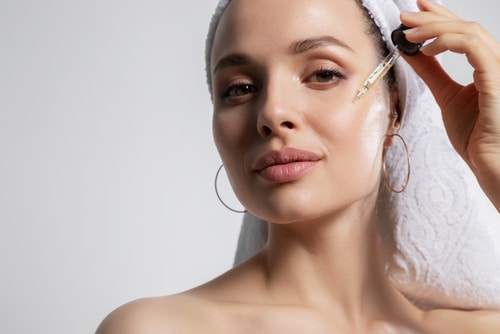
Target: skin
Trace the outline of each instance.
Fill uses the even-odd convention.
[[[354,105],[353,95],[360,83],[376,65],[376,50],[360,28],[354,35],[341,26],[350,23],[333,20],[327,25],[330,16],[314,5],[307,6],[310,29],[304,30],[300,25],[276,19],[271,15],[267,24],[257,26],[252,23],[256,18],[246,13],[255,9],[255,4],[237,4],[243,10],[233,10],[232,5],[220,25],[214,47],[214,62],[235,54],[246,54],[251,60],[246,65],[226,67],[214,73],[214,108],[213,129],[215,142],[237,196],[249,211],[266,220],[278,223],[287,223],[324,217],[345,208],[354,214],[360,211],[356,208],[347,209],[354,202],[373,194],[378,186],[383,139],[389,124],[389,110],[387,98],[379,89],[372,97]],[[272,150],[279,150],[290,147],[310,151],[320,156],[320,164],[306,178],[280,185],[268,182],[254,172],[253,167],[260,156]],[[347,47],[332,45],[297,54],[292,51],[298,41],[330,35],[331,30],[339,31],[337,38],[342,41],[352,41]],[[238,97],[219,98],[233,83],[250,85],[259,92]],[[333,75],[324,83],[314,71],[331,68],[347,78],[339,78]],[[360,23],[362,16],[349,2],[345,1],[340,10],[350,9]],[[349,49],[371,52],[372,62],[366,62],[361,52],[354,52]],[[332,187],[310,187],[326,181]],[[282,24],[290,28],[284,38]],[[269,8],[263,10],[275,10],[274,4],[268,4]]]
[[[269,243],[257,256],[208,283],[174,296],[143,299],[122,306],[109,315],[97,330],[97,334],[160,333],[495,333],[500,332],[500,316],[497,312],[442,310],[425,312],[415,307],[392,286],[384,274],[384,258],[377,235],[375,211],[379,188],[382,150],[392,144],[386,135],[397,132],[399,124],[391,115],[397,108],[397,94],[380,85],[356,103],[352,101],[358,88],[377,63],[377,50],[364,30],[361,11],[352,0],[233,0],[223,17],[216,35],[213,54],[214,138],[236,194],[249,211],[271,222]],[[403,13],[401,19],[407,26],[419,28],[407,33],[408,39],[418,41],[436,38],[421,54],[408,60],[430,87],[441,107],[447,131],[454,146],[471,167],[491,201],[500,209],[500,84],[499,45],[480,27],[457,18],[445,8],[425,0],[418,0],[422,13]],[[260,156],[267,152],[291,147],[314,152],[318,159],[311,168],[290,182],[271,182],[253,169]],[[474,83],[466,88],[453,83],[432,57],[446,50],[465,53],[475,70]],[[321,43],[312,49],[295,52],[297,41],[331,35],[340,43]],[[221,62],[236,54],[241,58]]]
[[[467,22],[461,19],[445,8],[427,0],[418,1],[422,13],[407,13],[401,16],[402,22],[415,29],[406,34],[409,40],[415,42],[436,38],[433,42],[422,48],[421,54],[414,58],[404,57],[429,86],[442,110],[443,120],[449,137],[454,147],[471,168],[483,189],[497,209],[500,211],[500,193],[499,189],[500,165],[500,44],[476,22]],[[452,80],[433,57],[445,51],[449,51],[464,54],[467,58],[474,71],[474,82],[465,86],[458,84]]]

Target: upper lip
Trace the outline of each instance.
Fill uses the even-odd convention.
[[[271,166],[284,164],[296,162],[311,161],[316,161],[320,160],[320,156],[318,154],[305,150],[298,149],[292,148],[287,148],[280,150],[274,150],[267,153],[258,159],[254,166],[254,170],[259,171]]]

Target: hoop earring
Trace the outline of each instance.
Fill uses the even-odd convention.
[[[237,210],[232,208],[225,203],[222,199],[219,193],[217,185],[218,182],[218,178],[221,171],[224,166],[224,164],[222,164],[218,169],[215,178],[215,191],[218,198],[221,203],[228,209],[233,212],[238,213],[244,213],[249,212],[246,210]]]
[[[392,138],[397,137],[402,141],[405,151],[406,158],[407,162],[407,174],[406,179],[401,189],[395,189],[393,186],[392,187],[388,181],[388,177],[386,167],[386,153],[388,149],[388,148],[383,151],[383,162],[382,166],[384,183],[392,192],[396,193],[400,193],[404,192],[408,185],[409,183],[411,166],[410,168],[410,157],[408,148],[406,143],[403,137],[400,135],[396,133],[397,134],[386,135],[391,137]]]

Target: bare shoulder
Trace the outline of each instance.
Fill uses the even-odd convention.
[[[136,334],[203,333],[207,334],[228,332],[235,333],[233,325],[248,314],[255,314],[253,306],[246,306],[246,301],[255,299],[258,294],[255,288],[258,275],[255,274],[255,265],[253,261],[232,270],[200,286],[176,295],[161,297],[140,299],[121,306],[108,315],[102,322],[98,328],[96,334]],[[228,331],[228,326],[233,329]]]
[[[95,334],[153,334],[160,333],[164,334],[175,333],[197,333],[201,331],[197,326],[203,325],[206,332],[214,318],[210,316],[211,308],[207,306],[205,301],[187,296],[179,295],[140,299],[121,306],[112,312],[102,321]]]
[[[493,333],[500,333],[500,311],[490,311],[486,310],[478,311],[466,311],[444,310],[435,310],[426,313],[425,320],[428,324],[432,324],[434,330],[431,332],[442,333],[480,333],[484,334]]]

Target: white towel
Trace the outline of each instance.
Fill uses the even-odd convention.
[[[406,140],[411,155],[411,180],[405,192],[401,194],[388,193],[384,195],[380,219],[382,238],[395,241],[383,244],[392,255],[392,259],[387,266],[388,275],[396,287],[418,306],[424,308],[446,307],[459,309],[500,308],[500,238],[494,233],[493,224],[500,224],[500,216],[480,189],[474,176],[468,167],[451,146],[444,130],[440,111],[427,87],[401,57],[394,66],[400,97],[405,108],[404,120],[400,133]],[[399,15],[402,10],[418,11],[415,0],[362,0],[363,3],[382,32],[388,47],[392,49],[390,34],[400,24]],[[267,237],[267,224],[250,214],[245,214],[239,241],[235,262],[239,263],[253,255],[265,244]],[[403,150],[387,161],[388,174],[394,184],[402,184],[407,176],[406,159]],[[207,39],[207,67],[210,62],[210,55],[214,32],[221,15],[230,0],[222,0],[217,7]]]

